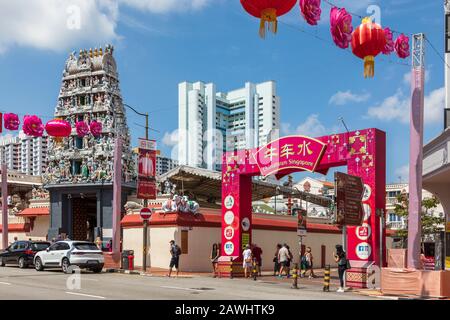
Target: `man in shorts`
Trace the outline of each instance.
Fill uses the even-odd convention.
[[[172,269],[174,266],[176,270],[176,275],[178,278],[179,270],[179,257],[181,254],[181,250],[179,246],[175,244],[175,242],[176,241],[172,240],[168,243],[170,243],[170,250],[171,258],[169,268],[169,272],[167,275],[167,277],[171,277]]]

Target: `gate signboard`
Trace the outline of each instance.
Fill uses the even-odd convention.
[[[335,172],[336,190],[337,216],[337,225],[357,226],[361,226],[364,215],[364,211],[362,203],[364,192],[364,185],[362,180],[360,177],[354,176],[339,172]]]

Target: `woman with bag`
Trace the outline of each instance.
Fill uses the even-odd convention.
[[[344,292],[344,280],[345,272],[346,270],[351,268],[350,265],[349,260],[347,259],[345,251],[343,249],[342,245],[336,245],[336,251],[337,252],[333,253],[335,261],[337,262],[338,266],[338,272],[340,283],[340,288],[336,291],[339,292]]]
[[[277,244],[276,249],[276,251],[273,259],[274,265],[274,276],[278,276],[276,275],[279,274],[280,266],[279,256],[279,252],[282,246],[280,245],[282,244]]]
[[[217,271],[218,259],[220,255],[220,251],[219,246],[217,243],[214,243],[212,247],[212,249],[210,257],[213,269],[213,276],[215,279],[217,275]]]
[[[244,277],[246,278],[251,276],[252,258],[252,252],[250,247],[251,246],[247,244],[244,251],[243,252],[243,259]]]

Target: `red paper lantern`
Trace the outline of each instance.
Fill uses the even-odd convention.
[[[291,10],[296,4],[297,0],[241,0],[241,4],[246,11],[250,14],[257,18],[260,18],[260,28],[259,33],[262,38],[266,37],[265,36],[265,32],[266,24],[267,22],[268,29],[274,33],[278,32],[277,31],[277,17],[285,14]]]
[[[364,78],[372,78],[374,75],[374,58],[379,54],[380,54],[385,47],[386,43],[386,37],[384,31],[381,26],[375,23],[369,18],[364,18],[361,25],[355,29],[352,35],[352,52],[358,57],[364,60]]]
[[[70,124],[66,121],[59,119],[55,119],[50,121],[46,124],[45,128],[49,136],[55,137],[59,141],[62,137],[66,137],[70,136],[72,129]]]

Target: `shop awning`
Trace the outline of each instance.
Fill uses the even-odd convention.
[[[186,166],[180,166],[160,176],[157,179],[163,189],[164,187],[164,182],[168,181],[176,185],[176,192],[189,193],[195,195],[199,202],[208,203],[214,206],[221,203],[222,173],[201,168],[197,168]],[[290,195],[294,198],[301,199],[325,207],[329,206],[333,200],[329,198],[300,191],[298,189],[269,182],[254,179],[252,186],[252,201],[255,201],[272,197],[277,194],[286,196]]]
[[[21,213],[15,214],[18,216],[25,217],[29,217],[48,216],[49,214],[49,208],[45,207],[42,207],[38,208],[27,208],[20,212]]]

